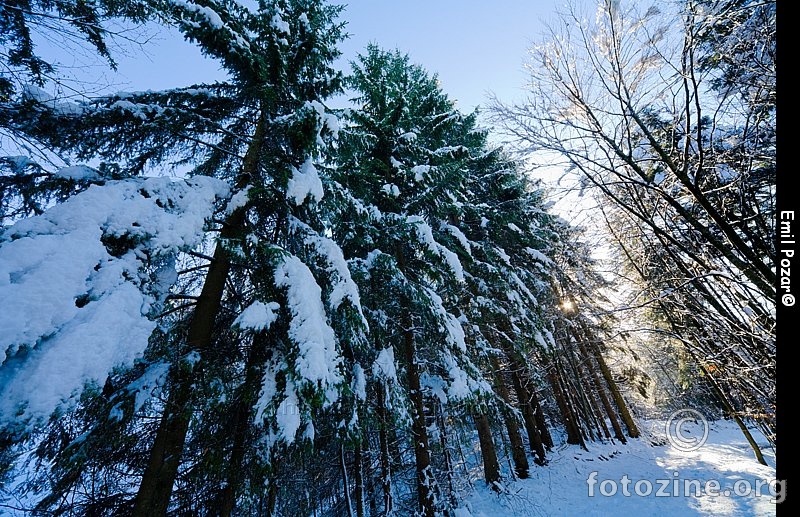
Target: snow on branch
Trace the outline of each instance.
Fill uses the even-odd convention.
[[[0,233],[0,297],[4,302],[0,317],[0,426],[16,424],[22,433],[65,403],[69,405],[87,382],[103,383],[112,367],[130,364],[143,353],[156,323],[150,318],[178,275],[174,274],[174,255],[200,244],[206,222],[213,214],[216,200],[229,195],[225,182],[205,177],[176,181],[165,178],[148,178],[109,182],[102,186],[95,185],[37,216],[18,222]]]
[[[296,362],[296,371],[304,380],[314,383],[318,382],[326,389],[329,402],[334,402],[337,398],[333,391],[334,387],[340,383],[341,379],[338,369],[341,359],[338,354],[337,350],[335,333],[328,323],[325,309],[322,300],[322,292],[308,266],[295,256],[291,255],[286,258],[284,262],[277,267],[275,273],[275,282],[277,286],[286,288],[288,308],[292,316],[288,335],[298,347],[298,356]]]

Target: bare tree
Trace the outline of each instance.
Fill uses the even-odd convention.
[[[686,0],[675,8],[655,4],[642,12],[640,3],[601,0],[594,17],[584,16],[574,7],[560,14],[560,24],[551,28],[547,42],[531,49],[529,99],[513,106],[494,102],[493,117],[524,154],[535,157],[541,153],[561,157],[561,166],[597,195],[599,222],[607,223],[611,242],[638,287],[628,303],[653,309],[664,331],[680,341],[713,385],[721,407],[733,418],[757,421],[771,441],[775,441],[775,250],[772,237],[775,229],[775,2]]]

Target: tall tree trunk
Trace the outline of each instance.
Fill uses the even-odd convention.
[[[388,435],[389,419],[385,398],[386,396],[385,391],[386,387],[383,384],[378,392],[379,439],[381,478],[381,483],[383,495],[384,509],[384,516],[390,515],[393,511],[393,506],[391,470],[391,456],[389,448],[389,439]]]
[[[522,384],[529,396],[529,407],[533,414],[533,418],[540,435],[543,444],[547,450],[551,450],[554,446],[554,442],[551,435],[544,411],[540,404],[539,399],[536,393],[536,388],[530,380],[529,375],[522,379]]]
[[[365,489],[363,469],[363,442],[360,436],[359,439],[355,444],[354,449],[354,495],[356,506],[356,513],[357,517],[364,517],[365,513],[364,496],[365,498]]]
[[[523,421],[528,437],[531,450],[536,457],[535,462],[539,465],[543,465],[547,463],[545,448],[545,440],[535,416],[532,402],[534,398],[523,381],[519,372],[515,370],[512,373],[512,382],[515,389],[523,417]],[[550,447],[552,449],[552,440]],[[550,436],[548,431],[548,438]]]
[[[497,484],[500,480],[500,468],[488,418],[485,412],[481,411],[474,416],[475,423],[478,434],[484,468],[485,480],[487,484],[495,490],[499,489]]]
[[[611,394],[620,415],[626,427],[628,436],[632,438],[637,438],[641,435],[630,413],[626,403],[607,365],[600,349],[595,339],[585,339],[586,345],[592,353],[600,369],[602,375]],[[587,329],[583,326],[584,333],[588,334]]]
[[[340,466],[342,475],[343,493],[348,517],[353,517],[353,510],[350,492],[350,486],[346,463],[345,446],[343,441],[340,446]]]
[[[506,348],[505,353],[511,364],[511,369],[513,384],[516,391],[526,424],[526,428],[530,438],[531,430],[539,430],[535,434],[539,437],[537,441],[549,450],[553,448],[554,444],[545,416],[538,399],[530,371],[524,358],[510,350]],[[529,427],[528,422],[533,422]],[[531,441],[532,447],[535,442]]]
[[[190,381],[191,373],[179,371],[173,374],[174,384],[167,401],[151,451],[150,458],[137,494],[132,515],[136,517],[161,516],[166,514],[182,451],[192,411],[190,404],[191,392]],[[187,366],[179,365],[177,370],[184,370]]]
[[[171,389],[144,474],[134,504],[133,517],[153,517],[166,515],[185,442],[193,409],[191,402],[195,372],[182,365],[177,365],[172,371]],[[211,344],[216,320],[230,269],[231,263],[224,245],[225,241],[239,237],[246,219],[246,209],[240,206],[229,216],[220,234],[220,241],[217,245],[188,330],[186,351],[199,351],[201,356],[197,369],[203,368],[203,353]],[[258,157],[265,130],[265,116],[261,114],[245,158],[237,187],[244,188],[257,170]]]
[[[742,432],[748,442],[754,453],[758,462],[763,465],[768,465],[757,443],[747,427],[737,413],[725,394],[702,363],[701,368],[705,374],[714,391],[728,413],[734,420]]]
[[[516,415],[509,409],[513,406],[504,373],[496,357],[491,358],[492,365],[495,372],[495,382],[497,391],[506,406],[502,412],[509,438],[511,449],[512,460],[514,464],[514,470],[518,477],[523,479],[529,477],[529,467],[527,455],[525,450]],[[541,445],[541,440],[539,440],[539,447],[544,455],[544,451]]]
[[[570,333],[564,327],[564,341],[561,354],[556,358],[556,362],[559,366],[558,372],[562,384],[562,388],[575,416],[578,427],[588,434],[588,440],[597,441],[595,430],[600,431],[600,425],[595,413],[594,407],[587,393],[588,384],[585,379],[580,365],[576,361],[573,343]],[[579,425],[581,421],[585,425]]]
[[[448,499],[451,507],[457,507],[458,501],[455,486],[455,475],[452,457],[448,442],[448,427],[443,410],[440,405],[440,411],[437,412],[437,416],[439,432],[440,444],[442,451],[444,457],[448,483]]]
[[[556,370],[556,363],[549,364],[547,376],[550,382],[554,392],[555,399],[563,420],[567,434],[567,443],[575,445],[580,445],[584,448],[586,448],[584,440],[578,425],[576,416],[567,399],[567,396],[561,384],[560,375]]]
[[[407,381],[412,412],[412,429],[417,477],[417,483],[419,506],[422,514],[426,517],[436,517],[435,504],[436,482],[431,467],[430,445],[425,418],[424,398],[421,387],[419,369],[416,360],[415,343],[410,314],[406,315],[403,319],[404,333],[404,348],[407,372]]]
[[[266,517],[273,517],[275,514],[277,503],[277,485],[274,477],[269,480],[268,491],[267,506],[267,510]]]
[[[245,380],[239,390],[233,418],[233,442],[230,456],[227,467],[226,483],[221,492],[218,504],[219,513],[220,517],[230,517],[235,507],[236,499],[243,476],[244,459],[247,446],[246,442],[249,429],[252,424],[251,411],[257,398],[263,372],[261,367],[265,360],[266,345],[264,336],[256,336],[253,341],[245,367]]]
[[[191,402],[193,381],[197,370],[203,367],[202,356],[212,340],[214,322],[218,313],[230,266],[226,251],[220,243],[216,249],[188,331],[187,342],[187,351],[194,350],[201,352],[201,360],[194,369],[182,364],[176,364],[171,373],[171,388],[143,477],[135,501],[133,517],[152,517],[166,514],[180,461],[193,409]],[[230,238],[239,233],[244,220],[244,209],[233,212],[221,234],[222,239]]]
[[[421,513],[424,517],[435,517],[436,511],[436,496],[438,489],[436,481],[432,471],[431,460],[430,442],[425,417],[424,395],[421,387],[419,366],[417,359],[415,338],[410,300],[405,297],[401,302],[404,309],[401,321],[403,329],[403,347],[406,366],[407,383],[411,405],[412,435],[414,446],[417,480],[418,500]],[[403,243],[397,242],[396,257],[399,271],[405,272],[406,267]]]
[[[600,400],[605,412],[611,423],[615,438],[624,444],[627,442],[618,418],[612,407],[608,397],[595,367],[592,357],[588,352],[582,339],[577,336],[576,337],[581,353],[586,359],[585,363]]]

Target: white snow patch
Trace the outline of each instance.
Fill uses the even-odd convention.
[[[435,240],[430,225],[420,216],[410,216],[406,218],[407,222],[415,226],[417,235],[421,242],[433,251],[441,255],[459,282],[464,282],[464,275],[463,266],[455,253],[440,244]]]
[[[275,419],[279,432],[289,445],[295,440],[296,434],[302,423],[298,398],[292,383],[288,383],[285,397],[276,411]]]
[[[617,516],[621,517],[676,516],[708,517],[775,516],[780,504],[776,504],[776,486],[775,453],[758,429],[751,429],[769,464],[765,466],[759,464],[741,432],[733,421],[710,421],[708,441],[697,451],[683,452],[668,444],[655,446],[649,438],[631,439],[626,445],[588,442],[588,452],[577,445],[558,444],[549,455],[549,465],[530,469],[530,479],[505,482],[508,490],[499,495],[481,483],[469,486],[460,506],[473,517],[583,516],[588,517]],[[645,437],[654,437],[665,443],[666,422],[657,420],[639,422]],[[698,436],[703,430],[688,423],[682,431],[687,436]],[[470,460],[479,465],[480,458],[475,457]],[[596,481],[590,488],[590,479]]]
[[[366,389],[367,383],[365,373],[363,369],[360,364],[356,363],[353,367],[353,383],[352,387],[353,391],[358,399],[363,401],[366,400]]]
[[[471,256],[472,254],[472,247],[469,241],[464,233],[457,227],[453,225],[449,224],[444,225],[445,230],[456,238],[467,253]]]
[[[59,177],[76,180],[95,180],[100,178],[100,176],[96,170],[85,165],[79,165],[75,166],[70,166],[61,168],[55,171],[54,175]]]
[[[394,197],[398,197],[400,194],[400,190],[398,186],[394,184],[384,184],[381,189],[384,192],[388,195]]]
[[[281,17],[280,13],[276,13],[273,17],[271,21],[271,26],[278,31],[288,35],[290,34],[290,25]]]
[[[230,199],[226,206],[225,213],[228,215],[230,215],[238,209],[245,206],[249,200],[249,193],[252,185],[248,185],[248,186],[241,190],[235,193]]]
[[[417,165],[410,170],[414,173],[414,178],[416,182],[420,182],[424,180],[426,174],[430,172],[432,166],[426,165]]]
[[[386,380],[390,380],[397,381],[397,374],[393,348],[389,347],[380,351],[373,364],[372,371],[374,376]]]
[[[147,256],[168,261],[178,252],[192,248],[201,242],[205,223],[213,214],[215,200],[228,194],[227,185],[222,181],[204,177],[177,181],[166,178],[149,178],[107,182],[104,186],[94,185],[38,216],[20,221],[0,233],[0,300],[15,300],[0,311],[0,422],[34,423],[45,418],[62,403],[71,404],[86,382],[104,383],[109,371],[117,365],[130,365],[145,349],[155,324],[148,317],[175,277],[166,269],[158,270],[155,283],[144,268]],[[106,248],[105,242],[120,240],[120,249]]]
[[[35,101],[40,106],[52,111],[59,115],[70,116],[81,116],[84,112],[84,107],[75,103],[58,100],[37,86],[30,84],[23,85],[22,94],[23,99]]]
[[[250,329],[256,331],[260,331],[268,329],[273,322],[277,319],[277,312],[281,306],[275,302],[270,302],[266,304],[259,301],[255,301],[239,314],[232,326],[242,329]]]
[[[277,286],[286,288],[288,307],[292,316],[288,335],[298,347],[299,352],[295,366],[298,373],[305,380],[314,383],[321,382],[324,387],[329,387],[341,381],[338,371],[340,360],[336,348],[336,340],[334,332],[328,324],[326,314],[321,297],[321,290],[308,266],[295,256],[290,256],[275,270],[275,281]]]
[[[316,201],[321,200],[324,194],[323,186],[318,174],[317,170],[310,157],[299,169],[292,167],[292,176],[289,181],[287,187],[287,198],[293,199],[297,206],[303,204],[309,195]]]
[[[525,247],[525,252],[532,256],[535,260],[540,262],[546,265],[552,264],[552,260],[539,251],[529,247]]]

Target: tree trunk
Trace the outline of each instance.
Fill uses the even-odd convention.
[[[586,359],[585,363],[590,375],[603,407],[611,423],[615,438],[624,444],[627,442],[618,418],[612,407],[607,395],[593,362],[593,357],[589,354],[583,341],[576,336],[581,353]]]
[[[191,402],[194,372],[179,364],[172,372],[172,386],[143,477],[134,504],[133,517],[153,517],[165,515],[169,504],[193,410]],[[224,245],[225,241],[238,237],[244,226],[247,211],[244,207],[238,207],[228,218],[220,234],[220,241],[217,245],[187,333],[186,352],[199,351],[201,358],[196,369],[203,369],[203,353],[211,344],[216,318],[219,311],[231,263]],[[256,129],[243,162],[243,167],[237,186],[243,189],[257,170],[258,157],[265,130],[265,118],[263,114],[257,123]]]
[[[426,517],[435,517],[435,502],[436,484],[431,467],[431,461],[429,439],[425,420],[424,397],[421,389],[419,369],[416,360],[415,346],[410,313],[403,318],[404,332],[404,344],[407,374],[407,381],[412,409],[412,435],[414,442],[414,448],[417,476],[417,483],[419,506],[422,514]]]
[[[424,396],[421,387],[419,366],[416,359],[416,347],[410,301],[405,297],[401,302],[404,309],[401,321],[403,328],[403,346],[407,377],[407,383],[411,405],[412,430],[417,478],[418,501],[421,514],[425,517],[435,517],[436,511],[436,502],[437,484],[432,471],[430,444],[425,417]],[[399,271],[404,272],[406,267],[403,243],[397,242],[396,257]]]
[[[539,403],[534,384],[528,367],[524,358],[510,350],[506,346],[505,353],[511,364],[512,381],[519,400],[528,434],[530,439],[532,434],[539,437],[535,440],[549,450],[553,448],[554,445],[544,413]],[[531,439],[531,445],[533,452],[534,443]]]
[[[160,516],[166,514],[187,432],[192,410],[189,403],[191,396],[190,380],[191,376],[187,371],[174,374],[175,379],[151,450],[151,455],[136,497],[132,516],[137,517]],[[186,366],[178,365],[178,370],[184,370]]]
[[[586,433],[590,441],[597,441],[595,430],[600,431],[600,425],[587,392],[589,385],[584,379],[583,372],[575,357],[572,338],[567,328],[563,328],[564,338],[561,353],[556,359],[555,363],[558,367],[559,378],[565,396],[575,418],[575,422],[579,429]],[[568,321],[565,326],[570,327]]]
[[[514,464],[514,470],[518,477],[523,479],[529,477],[529,464],[516,416],[509,408],[513,407],[509,391],[506,382],[504,374],[496,357],[491,357],[492,365],[495,372],[495,382],[498,393],[507,407],[503,408],[502,412],[509,438],[511,449],[512,460]],[[541,440],[539,440],[539,447],[544,455],[544,451],[541,445]]]
[[[193,409],[191,403],[193,382],[195,371],[203,367],[202,356],[212,340],[214,321],[219,310],[230,266],[226,251],[222,244],[218,244],[190,325],[187,338],[187,351],[201,351],[201,360],[194,369],[182,364],[176,365],[172,371],[171,389],[144,474],[135,501],[133,517],[150,517],[166,515],[182,453]],[[240,209],[233,213],[221,235],[222,239],[232,237],[239,232],[244,220],[244,211]]]
[[[562,417],[563,422],[567,433],[567,443],[575,445],[580,445],[584,448],[586,448],[583,437],[580,431],[575,414],[570,405],[565,392],[562,387],[559,375],[556,371],[556,364],[549,365],[547,376],[553,389],[556,402]]]
[[[452,507],[457,507],[458,503],[454,480],[455,476],[451,453],[448,443],[448,429],[444,414],[440,406],[440,411],[437,412],[437,416],[439,431],[440,444],[444,458],[447,475],[448,485],[448,501]]]
[[[626,403],[603,357],[599,347],[594,339],[587,339],[586,344],[590,351],[592,352],[614,401],[620,415],[626,427],[628,436],[632,438],[638,438],[640,433],[629,411]]]
[[[365,491],[363,469],[363,443],[360,438],[354,446],[354,495],[356,506],[356,513],[357,517],[364,517],[365,513],[365,507],[364,503]]]
[[[393,511],[392,485],[391,474],[391,457],[389,447],[389,439],[388,434],[389,418],[385,400],[385,391],[386,387],[382,384],[378,393],[379,438],[380,446],[380,454],[381,482],[383,494],[384,508],[384,516],[390,515]]]
[[[536,457],[535,462],[539,465],[543,465],[547,463],[545,448],[545,439],[540,426],[536,419],[532,403],[534,399],[532,394],[527,388],[520,375],[517,371],[512,371],[512,380],[522,412],[523,420],[528,437],[531,450]],[[552,448],[552,440],[548,432],[547,437],[551,439],[550,448]]]
[[[340,446],[340,466],[342,475],[343,493],[348,517],[353,517],[353,510],[350,492],[350,486],[346,463],[345,448],[343,441]]]
[[[274,517],[277,504],[277,486],[274,478],[270,479],[268,489],[267,512],[266,517]]]
[[[484,411],[473,416],[478,434],[484,468],[485,480],[487,484],[495,490],[499,489],[497,484],[500,480],[500,468],[488,418]]]
[[[535,388],[527,376],[527,380],[523,379],[523,384],[529,396],[529,402],[528,406],[532,412],[535,423],[541,437],[542,443],[550,451],[554,446],[554,444],[543,409],[536,394]]]
[[[263,337],[259,336],[254,338],[245,368],[245,380],[239,391],[238,400],[233,417],[233,442],[229,461],[227,467],[227,478],[226,483],[221,493],[218,505],[220,517],[230,517],[235,507],[236,499],[243,475],[242,469],[247,445],[246,441],[248,432],[252,423],[251,416],[251,410],[256,400],[261,383],[262,371],[261,367],[265,359]]]
[[[763,456],[760,448],[742,419],[736,414],[736,412],[724,393],[713,378],[708,372],[705,367],[701,366],[714,390],[720,400],[728,413],[730,414],[742,432],[755,454],[757,461],[761,464],[767,466],[768,464]]]

